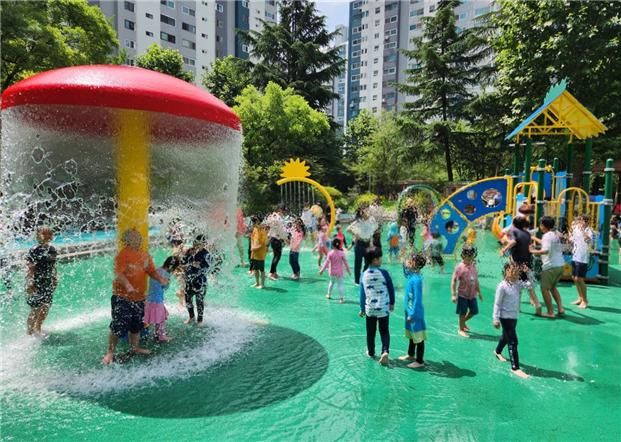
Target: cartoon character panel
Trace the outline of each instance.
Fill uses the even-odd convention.
[[[431,229],[432,233],[437,232],[443,237],[444,245],[444,253],[453,253],[460,235],[468,225],[468,222],[448,203],[444,203],[436,212],[431,222]]]
[[[507,179],[503,177],[500,178],[480,181],[467,186],[453,196],[450,200],[453,205],[471,222],[481,217],[497,212],[505,210],[507,202],[506,200],[507,192]]]

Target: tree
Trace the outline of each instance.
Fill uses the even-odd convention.
[[[250,62],[230,55],[226,57],[216,59],[209,70],[204,75],[202,81],[203,85],[214,95],[230,106],[234,106],[236,97],[241,94],[244,88],[251,84],[251,72],[252,66]]]
[[[368,180],[368,190],[379,194],[383,194],[393,189],[398,182],[408,177],[409,168],[405,165],[403,160],[408,149],[408,144],[398,123],[396,115],[392,113],[384,112],[377,122],[377,128],[369,135],[361,146],[358,152],[359,159],[354,168],[360,180]]]
[[[424,26],[423,36],[412,40],[414,49],[402,51],[416,66],[406,71],[408,75],[407,82],[397,86],[400,91],[415,96],[414,101],[405,105],[406,111],[410,118],[425,128],[424,132],[434,150],[443,154],[445,159],[448,180],[453,182],[452,134],[458,121],[466,116],[464,109],[473,96],[472,90],[481,80],[483,69],[481,63],[488,54],[484,41],[474,29],[458,31],[454,8],[459,5],[459,1],[452,0],[440,2],[435,16],[423,18]]]
[[[621,35],[619,28],[621,21],[621,2],[610,1],[578,2],[560,0],[524,2],[501,0],[499,11],[490,16],[491,25],[498,29],[491,43],[497,54],[496,61],[498,72],[497,88],[511,110],[504,116],[507,123],[513,128],[541,104],[550,86],[564,78],[569,79],[569,90],[578,100],[608,127],[606,135],[597,139],[594,148],[599,147],[600,157],[617,154],[621,133],[621,79],[618,74],[621,70]]]
[[[18,81],[35,73],[60,67],[86,64],[105,63],[113,61],[113,53],[119,45],[115,32],[103,13],[98,7],[89,5],[85,0],[49,0],[27,1],[11,0],[1,2],[1,60],[2,64],[1,75],[1,85],[3,89]]]
[[[313,177],[321,181],[325,171],[325,162],[320,159],[324,156],[321,141],[330,130],[328,118],[324,113],[312,109],[303,97],[296,94],[292,88],[283,89],[275,83],[269,83],[262,94],[255,86],[247,86],[236,100],[237,104],[234,109],[241,121],[244,131],[243,151],[244,157],[243,172],[244,180],[242,193],[246,198],[245,207],[248,212],[255,213],[269,210],[278,201],[279,193],[276,183],[283,162],[291,157],[299,157],[305,159],[311,165]]]
[[[360,174],[356,172],[357,167],[360,160],[360,153],[363,148],[371,144],[371,138],[379,126],[379,120],[367,110],[363,109],[354,119],[349,122],[345,130],[343,148],[344,146],[342,163],[345,169],[351,174],[349,175],[360,178]],[[367,183],[369,179],[365,179],[357,183],[362,186]]]
[[[194,78],[193,72],[184,71],[184,64],[183,57],[179,50],[175,49],[168,49],[162,48],[158,43],[153,43],[148,48],[146,52],[136,57],[136,65],[140,67],[167,74],[188,82],[192,82]]]
[[[240,32],[241,37],[251,46],[251,55],[258,60],[253,71],[253,84],[263,88],[271,81],[285,88],[290,87],[307,100],[311,107],[321,110],[325,108],[331,100],[338,97],[332,90],[329,84],[332,79],[341,74],[345,61],[338,53],[338,49],[329,47],[331,41],[339,32],[326,32],[325,17],[318,15],[314,3],[307,1],[282,0],[280,4],[278,24],[263,22],[263,31]]]

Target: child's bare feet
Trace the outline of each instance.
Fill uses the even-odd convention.
[[[252,288],[256,288],[260,286],[258,285],[260,284],[256,283],[251,286]]]
[[[497,359],[502,362],[507,362],[507,360],[502,354],[494,352],[494,354]]]
[[[466,332],[465,330],[460,330],[462,329],[458,330],[458,334],[463,337],[468,338],[469,338],[469,336]]]
[[[387,366],[389,361],[389,355],[387,352],[383,352],[379,360],[379,363],[384,366]]]
[[[331,299],[331,295],[330,294],[326,294],[325,296],[327,299]]]
[[[344,304],[345,302],[344,298],[340,298],[339,302],[340,304]]]
[[[102,364],[107,365],[111,364],[113,362],[114,358],[114,354],[110,352],[108,352],[102,359]]]
[[[184,322],[184,324],[190,324],[195,321],[194,317],[193,317],[186,319]]]
[[[407,355],[403,355],[398,357],[398,360],[405,361],[413,361],[416,359],[412,356]]]
[[[263,285],[254,286],[258,289],[262,289],[265,287]]]
[[[520,369],[516,370],[512,370],[512,373],[519,377],[524,379],[528,379],[529,377],[529,375],[524,372]]]
[[[539,316],[546,318],[552,319],[556,317],[555,316],[553,313],[543,313]]]
[[[464,325],[463,328],[464,331],[470,331],[470,328],[466,325]]]
[[[151,354],[151,352],[150,350],[139,347],[136,347],[131,350],[136,354],[140,354],[147,355]]]
[[[578,305],[582,304],[582,300],[579,298],[576,300],[571,302],[572,305]]]
[[[424,363],[420,363],[415,361],[410,364],[407,365],[407,367],[415,369],[416,368],[420,368],[424,366]]]
[[[578,307],[581,309],[586,309],[588,307],[588,303],[584,302],[582,302]]]

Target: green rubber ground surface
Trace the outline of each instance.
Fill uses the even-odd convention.
[[[499,332],[492,327],[491,316],[494,289],[499,280],[501,261],[494,252],[495,244],[488,236],[479,257],[480,281],[485,299],[480,305],[480,315],[471,321],[472,339],[457,337],[455,307],[450,301],[450,276],[454,263],[449,262],[444,276],[425,268],[424,301],[429,337],[426,348],[426,369],[414,371],[395,360],[406,351],[407,342],[403,336],[403,276],[398,265],[386,265],[397,286],[397,310],[391,318],[391,363],[388,369],[365,357],[364,321],[358,318],[357,293],[350,278],[347,283],[347,304],[325,300],[327,279],[316,274],[316,263],[307,250],[300,255],[304,280],[269,282],[266,291],[253,290],[245,269],[235,269],[236,287],[209,289],[207,328],[184,327],[182,313],[172,306],[168,329],[175,339],[165,346],[149,345],[157,353],[149,358],[135,358],[123,365],[103,368],[99,363],[104,349],[109,306],[110,258],[97,258],[60,266],[62,278],[47,325],[51,336],[43,342],[22,337],[27,310],[21,293],[1,294],[2,367],[1,440],[292,440],[585,441],[618,441],[621,428],[621,298],[619,267],[611,269],[617,286],[589,286],[590,309],[583,311],[568,305],[566,319],[548,320],[535,317],[525,295],[518,324],[519,350],[524,370],[533,377],[522,381],[511,374],[509,365],[498,362],[492,354]],[[564,283],[560,290],[566,304],[575,299],[575,287]],[[280,273],[289,275],[286,251]],[[175,297],[171,290],[166,297],[174,305]]]

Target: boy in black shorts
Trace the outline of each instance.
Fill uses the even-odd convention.
[[[27,320],[27,334],[32,335],[42,335],[41,328],[43,322],[47,316],[53,300],[53,294],[57,286],[57,272],[56,268],[57,252],[55,248],[49,244],[53,238],[53,233],[51,229],[46,227],[42,227],[37,230],[37,238],[38,244],[30,249],[26,257],[27,267],[27,304],[32,308]]]

